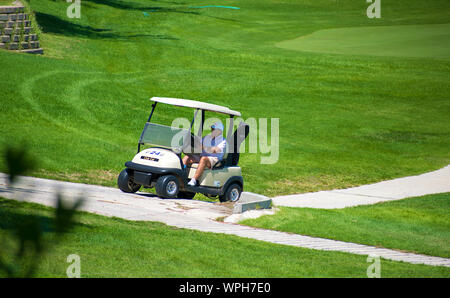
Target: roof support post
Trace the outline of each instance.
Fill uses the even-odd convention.
[[[157,102],[154,102],[152,105],[152,109],[147,121],[148,122],[150,122],[151,119],[156,106]]]

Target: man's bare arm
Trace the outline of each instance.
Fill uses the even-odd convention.
[[[216,147],[211,147],[203,146],[203,148],[206,152],[211,153],[221,153],[221,149],[219,147],[215,146]]]

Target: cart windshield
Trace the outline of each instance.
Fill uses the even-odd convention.
[[[162,147],[176,151],[181,151],[183,145],[183,141],[186,137],[190,135],[190,131],[185,129],[156,124],[147,122],[141,135],[139,142],[141,144],[145,144],[155,146]]]

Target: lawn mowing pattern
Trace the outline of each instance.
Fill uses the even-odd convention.
[[[427,172],[449,164],[450,128],[448,95],[450,91],[448,80],[450,65],[447,60],[400,57],[395,58],[352,55],[338,55],[289,51],[274,46],[279,42],[325,29],[363,27],[373,24],[363,13],[367,7],[365,2],[339,1],[338,7],[328,1],[286,1],[282,5],[276,1],[251,1],[226,3],[242,9],[188,9],[189,5],[200,5],[191,0],[182,5],[157,1],[83,1],[81,20],[66,17],[67,2],[43,0],[30,3],[42,28],[41,42],[46,51],[43,57],[28,56],[0,51],[1,96],[0,145],[23,142],[38,160],[40,168],[31,174],[41,177],[113,186],[126,161],[131,159],[137,147],[137,142],[150,108],[149,97],[156,96],[190,98],[228,106],[242,112],[244,118],[280,118],[280,161],[272,165],[260,165],[260,154],[242,154],[240,161],[247,190],[271,196],[348,187]],[[449,23],[447,11],[448,1],[405,1],[382,4],[386,11],[376,24],[387,26]],[[187,117],[186,113],[159,106],[160,112],[154,119],[168,124],[178,116]],[[141,13],[150,9],[154,10],[148,18]]]

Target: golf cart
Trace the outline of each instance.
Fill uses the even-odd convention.
[[[125,163],[125,168],[118,177],[118,185],[121,190],[128,193],[135,193],[143,186],[149,188],[154,187],[158,196],[162,198],[181,198],[192,199],[196,193],[201,193],[209,197],[219,197],[221,202],[238,200],[244,185],[240,167],[238,166],[240,146],[249,133],[249,126],[243,122],[239,123],[236,131],[232,132],[234,127],[233,120],[235,116],[242,116],[239,112],[231,110],[222,106],[192,100],[172,98],[153,97],[149,100],[153,102],[150,114],[140,137],[138,145],[138,152],[132,160]],[[228,115],[229,127],[226,139],[227,143],[226,150],[222,160],[211,169],[205,168],[197,186],[188,185],[189,179],[193,177],[198,166],[198,162],[186,167],[182,161],[182,153],[187,154],[194,152],[201,152],[202,135],[206,111]],[[181,107],[191,108],[195,110],[193,119],[190,125],[190,130],[157,124],[150,122],[153,114],[158,103]],[[192,133],[194,121],[201,116],[199,128],[196,134]],[[140,150],[145,145],[146,149]]]

